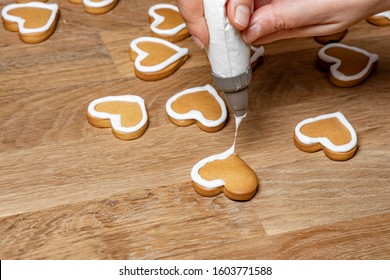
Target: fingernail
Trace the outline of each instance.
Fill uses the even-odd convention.
[[[201,41],[200,39],[195,36],[192,35],[193,42],[199,47],[199,48],[204,49],[204,45]]]
[[[261,29],[260,25],[256,23],[246,30],[243,35],[243,38],[246,43],[250,43],[254,41],[260,37],[261,33]]]
[[[236,8],[235,12],[235,16],[234,18],[235,22],[244,28],[245,28],[248,26],[250,15],[250,8],[244,5],[238,5]]]

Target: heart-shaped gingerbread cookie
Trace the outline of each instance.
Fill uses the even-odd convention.
[[[88,120],[93,126],[105,128],[112,127],[113,132],[116,137],[123,140],[129,140],[139,138],[145,131],[148,125],[148,118],[144,101],[141,97],[133,95],[124,95],[122,96],[110,96],[97,99],[91,102],[88,107],[87,116]]]
[[[204,86],[188,89],[176,94],[169,99],[166,104],[166,111],[171,122],[179,126],[188,126],[195,123],[203,130],[207,132],[214,132],[218,131],[224,127],[227,117],[227,111],[226,106],[223,100],[211,85]]]
[[[193,168],[191,172],[191,176],[194,188],[197,193],[203,196],[215,196],[223,192],[229,199],[243,201],[249,200],[256,194],[258,187],[258,182],[256,174],[254,172],[238,155],[234,154],[232,149],[230,149],[225,152],[220,154],[211,156],[204,159],[197,163]]]
[[[69,2],[76,4],[83,4],[84,6],[85,11],[92,14],[103,14],[108,12],[114,8],[117,4],[119,0],[69,0]]]
[[[319,66],[324,69],[329,71],[329,80],[335,85],[341,87],[352,87],[362,82],[368,78],[377,65],[378,55],[370,53],[362,49],[338,43],[333,43],[327,45],[320,49],[317,61]]]
[[[188,49],[179,47],[171,42],[159,38],[149,37],[141,37],[134,40],[130,43],[130,57],[133,62],[134,60],[135,72],[136,76],[143,80],[149,81],[162,79],[174,73],[188,58]]]
[[[390,11],[386,11],[372,16],[368,18],[367,17],[367,22],[368,22],[376,26],[389,26],[390,24]]]
[[[183,19],[180,14],[178,9],[175,5],[169,4],[157,4],[150,7],[148,12],[151,31],[153,36],[165,39],[171,42],[175,42],[183,40],[189,36],[189,33],[187,29]]]
[[[348,32],[348,30],[345,30],[343,31],[327,35],[317,36],[314,37],[315,41],[320,44],[326,45],[326,44],[339,42],[345,37]]]
[[[29,3],[13,4],[8,5],[2,9],[3,26],[10,31],[18,32],[21,40],[26,43],[39,43],[49,38],[54,31],[59,17],[59,10],[57,4],[48,4],[40,2],[27,2]]]
[[[322,149],[326,155],[328,157],[333,160],[339,160],[337,161],[347,160],[353,157],[357,150],[357,136],[353,127],[341,112],[334,113],[328,114],[318,116],[318,117],[306,119],[298,124],[295,129],[294,138],[295,145],[301,150],[307,152],[315,152]]]

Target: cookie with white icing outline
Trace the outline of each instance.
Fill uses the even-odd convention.
[[[341,87],[351,87],[359,84],[366,80],[377,66],[378,60],[378,55],[376,54],[370,53],[362,49],[338,43],[332,43],[322,47],[318,53],[317,63],[320,67],[328,71],[329,71],[329,80],[335,85]]]
[[[325,45],[326,44],[339,42],[345,37],[348,32],[348,30],[345,30],[340,32],[327,35],[319,36],[315,36],[314,38],[317,43]]]
[[[221,130],[225,125],[227,117],[227,111],[226,106],[222,98],[218,94],[216,90],[210,85],[199,87],[197,87],[185,90],[176,94],[169,99],[166,104],[166,111],[171,122],[178,126],[188,126],[195,123],[203,130],[207,132],[215,132]]]
[[[171,42],[175,42],[183,40],[190,35],[188,30],[183,19],[180,14],[177,6],[170,4],[155,4],[149,8],[148,12],[149,16],[150,27],[152,32],[152,36],[161,38],[167,40]]]
[[[153,81],[165,78],[174,73],[188,58],[188,48],[182,48],[170,42],[163,39],[152,37],[141,37],[134,40],[130,43],[130,59],[134,62],[135,72],[136,76],[145,81]]]
[[[294,134],[294,141],[297,148],[306,152],[315,152],[321,150],[323,150],[326,156],[332,160],[341,161],[347,160],[353,157],[357,150],[358,146],[357,135],[353,127],[341,112],[336,112],[329,114],[321,115],[314,118],[310,118],[302,121],[296,126]]]
[[[119,0],[69,0],[69,2],[76,4],[83,4],[84,6],[84,10],[89,13],[92,14],[103,14],[108,12],[114,8],[117,4]]]
[[[198,162],[193,168],[191,172],[192,183],[194,188],[197,193],[203,196],[209,197],[218,195],[223,192],[229,199],[241,201],[247,201],[254,197],[258,188],[258,180],[254,171],[236,154],[230,149],[226,152],[208,157]]]
[[[259,47],[251,46],[251,52],[250,63],[252,67],[252,70],[255,70],[258,66],[262,64],[264,60],[265,52],[264,47],[262,46]]]
[[[373,25],[382,27],[383,26],[390,26],[390,11],[386,11],[372,16],[366,19],[366,21]]]
[[[121,96],[109,96],[96,99],[89,104],[87,112],[87,118],[90,124],[96,127],[103,128],[111,127],[114,135],[118,138],[124,140],[132,140],[141,137],[146,130],[148,125],[148,117],[144,101],[141,97],[134,95],[123,95]]]
[[[50,4],[39,2],[29,2],[23,3],[11,4],[4,7],[1,13],[4,27],[9,31],[18,32],[21,41],[32,44],[39,43],[49,38],[53,33],[56,27],[59,16],[59,9],[57,4]]]

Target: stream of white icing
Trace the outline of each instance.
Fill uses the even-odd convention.
[[[215,155],[213,155],[203,159],[194,165],[191,172],[191,176],[192,180],[199,185],[208,189],[212,189],[220,187],[226,185],[222,179],[217,179],[209,181],[202,178],[199,173],[199,170],[209,162],[217,160],[222,160],[227,158],[235,152],[235,146],[239,127],[242,121],[246,117],[246,113],[244,116],[239,117],[235,115],[235,132],[233,144],[229,149],[222,153]]]

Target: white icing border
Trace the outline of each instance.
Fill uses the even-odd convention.
[[[295,130],[295,134],[299,141],[306,145],[310,145],[314,144],[319,143],[328,149],[337,152],[347,152],[352,150],[357,144],[357,135],[353,127],[341,112],[337,112],[318,116],[314,118],[309,118],[302,121],[296,126]],[[301,129],[304,125],[315,122],[321,120],[327,119],[335,117],[348,129],[351,136],[350,142],[342,145],[336,145],[331,142],[328,138],[324,137],[317,137],[315,138],[304,135],[301,131]]]
[[[17,3],[8,5],[4,7],[1,13],[2,17],[7,21],[16,22],[18,26],[19,33],[24,34],[31,34],[44,32],[48,31],[53,24],[57,15],[58,11],[58,4],[54,3],[49,3],[51,4],[40,2],[29,2],[25,3]],[[15,16],[8,14],[9,10],[17,9],[19,8],[38,8],[50,10],[52,11],[50,17],[48,21],[44,26],[36,28],[24,28],[25,19],[18,16]]]
[[[166,104],[166,111],[169,116],[175,119],[180,120],[186,120],[193,119],[199,121],[203,125],[207,127],[215,127],[220,125],[226,120],[227,116],[227,111],[226,106],[222,98],[218,94],[217,92],[211,85],[207,84],[207,85],[199,87],[190,88],[176,94],[170,98],[168,100]],[[172,103],[182,96],[187,94],[199,92],[201,91],[206,91],[210,93],[216,100],[220,106],[221,110],[221,116],[216,120],[212,120],[206,119],[200,111],[196,110],[192,110],[186,113],[182,114],[175,112],[172,108]]]
[[[94,2],[90,0],[83,0],[83,4],[86,6],[94,8],[100,8],[105,7],[113,3],[116,0],[102,0],[99,2]]]
[[[116,131],[127,133],[132,133],[137,131],[141,129],[146,123],[148,119],[146,108],[144,100],[140,97],[135,95],[122,95],[120,96],[109,96],[101,98],[96,99],[91,102],[88,107],[88,112],[92,117],[102,119],[109,119],[111,123],[112,128]],[[123,127],[121,123],[121,119],[120,115],[116,114],[112,114],[104,112],[99,112],[94,109],[99,104],[107,102],[111,102],[113,101],[121,101],[134,103],[138,103],[140,106],[142,114],[142,118],[140,122],[136,125],[131,127]]]
[[[389,21],[390,19],[390,11],[387,11],[383,12],[376,14],[370,17],[384,17],[388,19]]]
[[[265,53],[265,50],[263,46],[257,47],[251,46],[251,50],[254,52],[252,56],[250,58],[250,64],[254,63],[256,61],[261,57],[264,57]]]
[[[337,79],[343,81],[350,81],[357,80],[363,78],[367,74],[373,63],[374,63],[379,59],[377,54],[370,53],[365,50],[358,48],[339,43],[332,43],[327,45],[320,49],[318,53],[318,57],[322,60],[328,63],[335,63],[330,66],[330,71],[333,76]],[[347,76],[342,73],[338,70],[341,64],[341,60],[326,54],[326,50],[338,47],[348,49],[367,56],[369,60],[365,68],[360,72],[356,74],[351,76]]]
[[[130,44],[130,48],[138,54],[135,60],[135,65],[136,69],[142,72],[147,73],[151,73],[160,71],[177,61],[181,58],[188,54],[188,48],[182,48],[166,40],[158,38],[152,37],[140,37],[133,40]],[[162,44],[175,50],[177,53],[170,57],[166,60],[159,64],[151,66],[145,66],[141,65],[141,61],[146,58],[149,54],[137,47],[139,42],[152,42]]]
[[[225,159],[231,155],[234,154],[235,150],[235,146],[238,129],[242,120],[246,117],[246,113],[244,116],[239,117],[235,116],[235,121],[236,127],[234,140],[233,144],[229,149],[222,153],[215,155],[213,155],[203,159],[194,165],[194,166],[191,171],[191,177],[192,181],[203,187],[207,188],[208,189],[214,189],[225,185],[225,182],[221,179],[217,179],[209,181],[202,178],[199,173],[199,170],[208,163],[217,160],[221,160]]]
[[[178,33],[185,28],[187,24],[183,23],[173,28],[169,29],[161,29],[157,27],[165,20],[165,17],[160,15],[156,13],[156,10],[161,9],[168,9],[173,10],[179,13],[179,10],[177,6],[170,4],[156,4],[152,6],[151,6],[148,11],[149,16],[153,18],[154,20],[150,25],[151,30],[155,33],[157,34],[164,35],[174,35]]]

